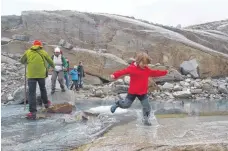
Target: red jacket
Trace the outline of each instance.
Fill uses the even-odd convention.
[[[146,67],[143,69],[138,66],[137,67],[134,63],[134,61],[131,65],[126,68],[122,70],[117,71],[114,73],[113,74],[115,78],[116,79],[124,75],[128,75],[127,74],[130,76],[130,83],[128,91],[129,94],[135,94],[140,95],[147,94],[148,92],[148,78],[151,77],[157,77],[166,75],[169,72],[166,70],[163,71],[159,70],[152,70],[148,67]]]

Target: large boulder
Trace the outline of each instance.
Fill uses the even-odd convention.
[[[198,70],[198,64],[196,60],[197,59],[192,59],[194,60],[185,61],[180,65],[180,69],[182,73],[183,74],[185,75],[189,74],[193,76],[191,77],[197,78],[199,77]]]
[[[103,54],[104,53],[98,53],[94,51],[85,49],[78,49],[74,48],[73,50],[69,52],[69,51],[63,48],[62,49],[62,50],[64,54],[70,61],[71,68],[73,65],[77,65],[79,61],[83,62],[85,72],[91,75],[99,77],[105,80],[111,81],[110,76],[114,71],[119,70],[124,68],[128,65],[125,61],[118,57],[112,54],[107,53]],[[2,46],[2,51],[5,52],[10,52],[12,53],[16,51],[17,49],[17,53],[21,53],[21,54],[26,50],[31,47],[31,44],[24,42],[18,41],[14,41]],[[44,48],[49,54],[50,55],[52,55],[54,50],[55,46],[45,45]]]
[[[127,63],[123,60],[112,54],[104,53],[106,54],[100,53],[98,53],[91,50],[81,49],[75,49],[77,50],[72,50],[70,54],[64,53],[65,56],[70,60],[71,60],[71,64],[78,64],[78,61],[82,61],[84,66],[84,69],[88,74],[96,76],[106,80],[111,81],[110,76],[114,71],[122,69],[126,67],[127,67]],[[75,61],[76,59],[77,63]]]
[[[173,69],[167,74],[167,75],[155,78],[153,78],[155,82],[167,82],[176,81],[180,81],[184,80],[184,78],[177,70]]]
[[[102,80],[98,77],[86,74],[86,75],[83,80],[83,83],[86,84],[96,85],[100,85],[103,84]]]
[[[74,46],[75,46],[92,50],[95,48],[107,49],[107,53],[111,53],[116,55],[124,60],[134,56],[140,50],[147,52],[152,59],[152,64],[159,62],[162,64],[170,65],[177,69],[183,61],[196,59],[199,65],[199,73],[200,77],[206,77],[228,75],[228,39],[226,36],[222,36],[217,32],[211,33],[208,31],[194,31],[182,29],[178,29],[165,26],[157,25],[131,18],[115,15],[96,13],[97,14],[89,13],[83,13],[75,11],[24,11],[20,17],[21,19],[19,25],[11,26],[10,22],[15,22],[12,18],[8,19],[4,18],[4,25],[9,25],[9,28],[4,30],[1,36],[6,37],[7,34],[26,33],[26,35],[31,35],[30,39],[41,39],[50,44],[57,44],[60,39],[59,35],[61,35],[61,39],[65,39]],[[60,22],[67,22],[66,27],[58,23]],[[15,21],[19,21],[16,17]],[[78,60],[76,60],[76,61],[78,65]]]
[[[26,50],[32,46],[32,44],[27,42],[21,41],[12,41],[8,43],[9,44],[3,45],[1,47],[2,53],[9,53],[13,54],[16,53],[20,53],[22,55],[24,52]]]

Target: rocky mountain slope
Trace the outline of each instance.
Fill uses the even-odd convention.
[[[194,25],[186,27],[186,29],[194,29],[203,30],[211,32],[216,32],[217,30],[217,33],[224,34],[228,34],[228,19],[225,20],[217,21],[205,23],[204,24]]]
[[[126,67],[129,58],[134,57],[137,52],[143,51],[149,54],[152,59],[152,65],[149,67],[165,70],[170,69],[171,73],[164,77],[153,80],[156,82],[165,82],[182,81],[186,78],[191,78],[191,76],[183,76],[178,72],[181,64],[185,61],[193,60],[197,62],[198,66],[198,73],[194,72],[202,78],[224,76],[228,76],[228,49],[227,20],[223,21],[193,26],[184,29],[180,29],[151,23],[142,20],[138,20],[132,17],[116,15],[96,13],[84,13],[73,11],[23,11],[21,16],[2,16],[1,24],[2,32],[1,46],[2,50],[2,87],[4,87],[2,97],[5,100],[13,100],[12,93],[23,83],[24,67],[17,61],[23,52],[30,47],[33,40],[38,39],[43,41],[45,50],[51,55],[55,46],[60,46],[64,54],[70,61],[72,66],[82,60],[87,74],[85,81],[87,84],[100,85],[104,83],[110,82],[109,75],[115,71]],[[227,84],[221,84],[225,81],[215,81],[216,85],[210,84],[204,87],[202,82],[199,87],[195,86],[195,82],[199,82],[199,80],[191,82],[193,79],[178,84],[165,84],[164,87],[158,86],[161,88],[170,92],[159,94],[155,93],[153,97],[170,98],[182,96],[192,98],[202,97],[219,98],[219,95],[206,96],[204,93],[209,92],[227,94]],[[128,87],[118,80],[114,87],[118,93],[125,93]],[[159,88],[153,81],[150,81],[150,90],[155,90]],[[94,91],[95,95],[101,96],[107,87],[98,92]],[[170,94],[174,89],[183,92]]]
[[[154,64],[159,62],[164,65],[174,66],[177,70],[180,64],[185,60],[196,59],[199,64],[200,74],[201,77],[228,75],[228,37],[225,32],[220,31],[210,32],[203,30],[183,29],[179,29],[158,25],[156,25],[131,18],[115,15],[106,14],[84,13],[73,11],[24,11],[21,16],[2,16],[2,37],[10,37],[16,34],[21,34],[27,36],[16,38],[17,39],[28,40],[40,39],[49,44],[60,45],[66,45],[66,48],[71,49],[75,47],[83,48],[95,51],[98,50],[105,50],[105,52],[113,54],[125,60],[135,55],[136,52],[141,51],[147,52],[153,60]],[[85,58],[81,58],[82,61],[86,62]],[[66,42],[60,42],[63,38]]]

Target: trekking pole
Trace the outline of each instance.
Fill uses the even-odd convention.
[[[25,64],[25,77],[24,75],[25,81],[24,85],[25,89],[24,87],[25,91],[25,95],[24,93],[25,96],[24,103],[24,110],[26,110],[26,106],[27,94],[27,83],[26,70],[27,66]]]

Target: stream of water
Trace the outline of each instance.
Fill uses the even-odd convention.
[[[173,144],[191,142],[191,139],[197,139],[194,137],[184,137],[188,135],[197,135],[197,138],[205,141],[220,137],[221,141],[228,140],[228,116],[223,116],[220,121],[220,116],[204,119],[208,122],[202,124],[201,119],[197,115],[193,117],[189,117],[188,120],[174,119],[158,120],[154,114],[187,113],[209,112],[213,113],[217,111],[228,111],[228,100],[221,100],[219,101],[194,102],[188,101],[183,102],[179,101],[167,103],[161,102],[153,102],[151,103],[153,111],[151,118],[153,125],[149,130],[145,131],[143,129],[149,129],[143,126],[141,122],[141,107],[139,102],[135,102],[131,108],[126,110],[118,108],[115,114],[111,114],[109,109],[111,104],[106,102],[104,107],[102,102],[96,103],[83,103],[78,105],[78,110],[70,115],[56,114],[46,119],[35,121],[29,121],[23,117],[26,113],[22,105],[1,105],[2,140],[1,142],[3,151],[42,151],[67,150],[90,142],[96,139],[104,133],[114,126],[121,125],[131,122],[135,123],[135,131],[139,137],[145,136],[145,133],[151,133],[151,137],[156,137],[157,143],[162,144],[160,143]],[[98,112],[101,114],[97,117],[93,118],[86,123],[76,120],[75,115],[81,111],[79,110],[88,110],[88,109],[94,112]],[[167,129],[167,133],[173,132],[176,138],[169,142],[165,141],[169,139],[169,135],[162,135],[166,132],[160,128],[165,126],[169,126],[169,132]],[[208,131],[208,135],[201,134],[201,130],[202,126]],[[173,131],[182,126],[186,130],[180,129],[180,131]],[[199,128],[195,128],[191,130],[194,126]],[[68,120],[70,121],[71,118],[71,122],[65,122]],[[214,131],[213,134],[209,132]],[[215,130],[218,133],[214,133]],[[188,138],[188,140],[184,139]]]

